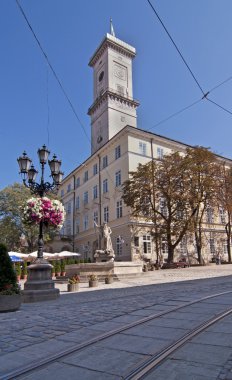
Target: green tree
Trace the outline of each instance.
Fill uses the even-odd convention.
[[[151,220],[155,238],[159,242],[162,238],[166,241],[168,249],[168,261],[171,262],[174,258],[174,251],[190,227],[191,221],[197,209],[196,206],[192,209],[190,201],[191,193],[191,183],[189,175],[189,162],[185,155],[176,152],[165,156],[161,161],[152,161],[144,165],[139,165],[137,171],[130,173],[130,179],[123,184],[123,199],[126,205],[130,207],[132,215],[139,219]],[[158,246],[156,243],[156,250]]]
[[[0,244],[0,294],[10,294],[19,293],[20,291],[17,284],[16,274],[13,268],[13,265],[11,260],[8,254],[6,246],[4,244]]]
[[[16,183],[0,191],[0,243],[4,243],[8,248],[9,250],[13,250],[22,249],[21,245],[21,239],[24,239],[26,243],[26,249],[29,253],[33,251],[37,248],[38,232],[38,225],[27,225],[23,224],[22,220],[23,210],[25,203],[31,196],[30,190],[23,185]],[[53,234],[53,230],[45,229],[45,235],[44,240],[48,241]]]
[[[204,263],[202,255],[203,239],[202,237],[203,233],[203,226],[204,216],[208,206],[214,208],[218,179],[218,164],[216,161],[215,155],[206,148],[202,147],[196,147],[186,149],[186,158],[188,162],[190,183],[191,183],[189,200],[192,210],[195,210],[192,222],[198,261],[201,265]]]
[[[221,211],[223,219],[224,219],[223,223],[225,227],[226,235],[227,239],[227,246],[228,260],[231,264],[231,250],[232,228],[232,168],[227,166],[225,162],[221,162],[220,164],[217,181],[218,186],[217,189],[217,197],[219,210]]]
[[[24,226],[22,222],[22,208],[25,202],[30,196],[30,192],[27,188],[22,185],[16,183],[11,186],[9,186],[4,189],[0,191],[0,241],[7,245],[9,250],[15,250],[20,247],[20,240],[22,236],[24,236],[28,246],[29,250],[34,248],[34,245],[36,228],[29,228]]]

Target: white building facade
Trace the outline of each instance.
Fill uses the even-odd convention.
[[[142,130],[137,128],[137,116],[136,111],[139,104],[133,97],[132,61],[136,53],[135,48],[120,40],[111,34],[107,34],[90,60],[89,65],[93,68],[94,96],[93,103],[88,112],[91,118],[91,156],[78,167],[64,178],[60,191],[60,195],[66,210],[66,221],[61,233],[61,248],[69,244],[71,249],[82,254],[82,258],[93,260],[94,253],[98,246],[98,236],[95,226],[106,222],[112,229],[112,241],[117,261],[133,261],[144,258],[156,260],[155,248],[151,235],[151,226],[147,223],[135,221],[130,214],[130,210],[122,202],[122,183],[129,178],[129,172],[136,170],[139,163],[144,164],[153,159],[162,159],[163,155],[176,151],[184,152],[188,145]],[[205,244],[203,252],[207,262],[218,248],[219,242],[225,250],[225,235],[222,223],[222,213],[219,212],[212,221],[206,220]],[[187,254],[194,255],[194,245],[184,239],[176,250],[176,255],[180,257]],[[165,242],[162,246],[164,258],[167,252]]]

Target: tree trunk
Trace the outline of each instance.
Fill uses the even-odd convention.
[[[173,262],[174,256],[174,249],[172,245],[168,245],[168,260],[167,258],[168,263]]]
[[[198,260],[199,264],[203,265],[204,262],[202,256],[202,235],[201,228],[198,229],[200,230],[195,230],[195,238],[197,253]]]
[[[227,242],[227,246],[228,258],[228,262],[231,263],[231,228],[230,217],[230,213],[228,216],[228,220],[229,220],[227,224],[226,225]]]

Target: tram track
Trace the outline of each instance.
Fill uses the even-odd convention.
[[[179,339],[174,343],[167,346],[163,350],[156,354],[152,355],[149,359],[138,366],[132,371],[123,378],[125,380],[140,380],[145,379],[146,375],[153,370],[165,360],[171,354],[188,342],[194,337],[200,333],[204,331],[209,327],[232,313],[232,308],[228,309],[230,310],[225,311],[201,324],[201,325],[192,330]]]
[[[83,350],[100,342],[121,333],[123,333],[132,328],[137,327],[147,322],[153,321],[158,318],[167,316],[172,313],[176,312],[193,305],[218,297],[232,293],[232,291],[230,290],[209,295],[177,306],[171,307],[167,310],[152,314],[118,328],[99,335],[82,343],[75,344],[68,349],[63,350],[58,353],[49,356],[43,359],[38,360],[15,370],[10,371],[2,376],[0,380],[8,380],[23,379],[23,375],[29,374],[41,368],[49,365],[79,351]],[[177,349],[184,344],[194,336],[198,334],[211,325],[219,320],[232,313],[232,308],[227,309],[219,313],[215,316],[205,321],[201,324],[184,335],[175,342],[170,344],[164,349],[154,355],[150,355],[149,359],[141,363],[122,379],[133,380],[141,379],[152,369],[163,361],[169,354]]]

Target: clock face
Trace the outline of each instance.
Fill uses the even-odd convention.
[[[103,79],[104,75],[104,71],[101,71],[101,72],[98,79],[100,83]]]

